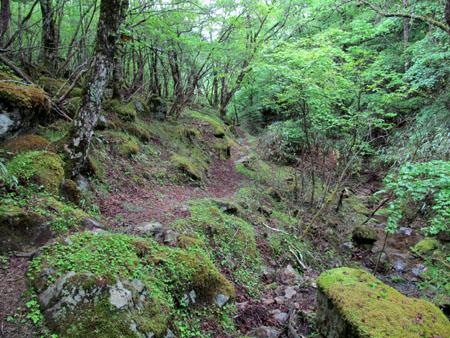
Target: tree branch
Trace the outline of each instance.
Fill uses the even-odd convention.
[[[358,0],[361,4],[366,6],[370,8],[378,14],[385,17],[395,17],[406,18],[423,22],[439,28],[445,32],[450,35],[450,0],[447,0],[445,10],[445,17],[447,24],[436,20],[430,17],[422,16],[417,16],[413,14],[403,13],[387,13],[370,3],[366,1],[362,0]]]

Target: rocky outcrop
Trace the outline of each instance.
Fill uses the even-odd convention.
[[[52,244],[43,248],[32,264],[31,271],[34,276],[34,286],[39,295],[39,303],[49,325],[59,336],[82,337],[87,338],[92,337],[159,338],[176,336],[178,327],[171,325],[171,316],[177,309],[202,305],[222,307],[234,298],[234,288],[218,271],[210,260],[198,250],[171,248],[157,244],[153,241],[123,234],[112,234],[105,231],[79,233],[56,241]]]
[[[162,121],[166,119],[168,108],[167,102],[165,100],[158,96],[153,94],[149,98],[147,102],[147,104],[151,118]]]
[[[39,123],[44,122],[47,118],[50,111],[50,102],[47,95],[42,89],[37,87],[20,85],[7,82],[2,82],[0,86],[0,143],[12,137],[29,133],[33,131]]]
[[[30,213],[17,206],[10,204],[5,204],[0,207],[0,254],[4,254],[10,250],[14,250],[23,251],[30,247],[38,246],[47,242],[52,236],[52,232],[50,226],[45,222],[45,218],[36,213]]]
[[[450,337],[450,322],[440,310],[432,304],[424,300],[412,298],[407,298],[394,289],[387,286],[368,273],[363,270],[347,268],[340,268],[324,272],[317,280],[318,291],[317,296],[317,323],[322,337],[331,338],[364,338],[369,337],[373,338],[390,337],[394,338],[417,337]]]

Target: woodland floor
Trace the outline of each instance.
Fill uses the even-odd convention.
[[[254,184],[248,177],[236,171],[235,162],[249,154],[250,145],[242,132],[238,131],[240,136],[239,147],[233,147],[231,157],[227,160],[215,160],[210,166],[208,175],[202,187],[192,181],[182,185],[176,184],[147,186],[134,184],[125,176],[120,176],[113,170],[106,171],[106,180],[118,182],[116,191],[109,194],[107,199],[98,199],[96,202],[100,209],[103,218],[108,220],[112,228],[138,224],[144,222],[156,221],[166,224],[175,219],[189,217],[189,210],[183,206],[187,201],[200,198],[231,199],[240,188]],[[267,249],[268,245],[264,236],[257,236],[257,245],[263,259],[264,272],[260,281],[263,291],[258,300],[251,298],[243,285],[235,285],[237,293],[236,301],[237,313],[234,319],[237,328],[244,334],[261,326],[267,326],[279,329],[279,337],[292,337],[288,332],[288,321],[300,337],[315,337],[312,317],[314,316],[316,287],[314,281],[318,274],[308,268],[300,277],[289,265],[288,261],[274,260]],[[29,313],[26,304],[32,299],[27,295],[26,276],[28,265],[27,258],[10,255],[7,262],[3,262],[0,271],[0,337],[23,338],[36,337],[36,326],[32,326],[29,320],[24,320]],[[354,187],[360,195],[370,194],[376,189],[370,183]],[[318,235],[313,241],[312,245],[320,249],[325,241]],[[364,260],[364,253],[353,252],[352,260],[359,261]],[[225,276],[229,275],[228,266],[219,266]],[[296,320],[292,321],[285,314],[295,313]],[[264,233],[267,229],[256,227],[255,232]],[[47,337],[44,332],[38,332],[40,336]],[[208,329],[209,323],[204,323],[204,329]],[[227,337],[219,334],[215,337]]]

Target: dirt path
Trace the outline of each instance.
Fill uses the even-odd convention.
[[[156,221],[164,223],[188,216],[183,205],[187,201],[200,198],[229,199],[245,184],[243,183],[249,179],[235,170],[235,162],[248,154],[248,144],[243,133],[239,133],[244,137],[240,146],[232,148],[231,158],[224,160],[217,159],[211,164],[205,179],[204,186],[200,186],[197,182],[187,183],[183,185],[172,184],[162,185],[155,184],[151,185],[136,186],[135,184],[122,186],[121,190],[105,199],[98,201],[102,216],[110,219],[110,223],[114,226],[139,224],[143,222]]]

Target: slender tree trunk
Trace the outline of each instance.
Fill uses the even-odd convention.
[[[450,27],[450,0],[447,0],[445,6],[444,14],[445,16],[445,20],[448,26]]]
[[[87,84],[87,87],[83,96],[81,106],[69,132],[69,142],[65,147],[68,157],[66,172],[67,175],[76,176],[82,169],[86,162],[94,129],[97,123],[105,88],[107,84],[114,66],[114,60],[120,25],[123,23],[129,4],[129,0],[102,0],[100,7],[100,16],[97,30],[96,49],[96,53],[93,62],[92,74]]]
[[[41,11],[42,15],[42,44],[41,59],[44,67],[53,72],[57,70],[57,60],[58,48],[59,44],[57,30],[57,25],[55,13],[55,9],[52,0],[40,0]]]
[[[1,4],[0,25],[0,44],[2,47],[5,40],[6,42],[9,38],[10,29],[11,13],[10,4],[10,0],[1,0]]]
[[[409,70],[410,64],[410,58],[406,53],[406,51],[408,47],[411,27],[410,26],[410,19],[408,18],[403,18],[403,24],[404,32],[403,30],[404,42],[405,64],[405,71]],[[408,0],[403,0],[403,7],[406,12],[407,8],[409,4],[408,5]]]

